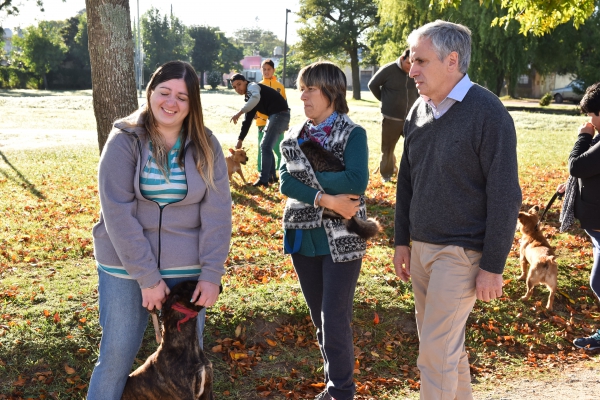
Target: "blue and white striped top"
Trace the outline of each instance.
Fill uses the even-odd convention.
[[[160,170],[152,153],[153,149],[151,141],[149,142],[150,150],[149,156],[140,177],[140,190],[143,196],[148,199],[157,202],[161,208],[168,204],[180,201],[187,195],[187,183],[184,169],[177,163],[177,159],[181,146],[181,136],[177,141],[168,154],[168,166],[165,166],[167,177]]]

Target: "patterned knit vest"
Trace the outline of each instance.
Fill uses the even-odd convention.
[[[314,229],[323,225],[327,234],[329,248],[334,262],[344,262],[359,259],[364,256],[366,248],[366,241],[354,233],[349,233],[341,219],[322,219],[323,207],[315,208],[313,204],[308,204],[288,197],[284,211],[283,224],[284,229]],[[281,154],[285,158],[287,170],[292,176],[308,186],[323,191],[309,162],[300,148],[297,140],[304,126],[302,124],[293,127],[287,132],[281,144]],[[343,162],[344,151],[351,131],[360,126],[353,123],[346,114],[340,114],[334,123],[329,141],[330,151]],[[360,206],[356,217],[366,220],[366,204],[364,195],[360,195]]]

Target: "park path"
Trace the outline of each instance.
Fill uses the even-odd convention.
[[[498,378],[492,383],[493,389],[489,391],[479,389],[476,383],[474,396],[476,400],[585,400],[597,400],[600,396],[600,355],[596,354],[589,362],[584,362],[568,365],[560,365],[554,370],[536,379],[512,377]]]

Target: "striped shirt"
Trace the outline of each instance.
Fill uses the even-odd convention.
[[[177,163],[177,159],[181,146],[181,137],[179,137],[173,147],[168,154],[168,165],[164,168],[168,176],[166,177],[158,167],[157,163],[152,154],[152,143],[149,141],[150,153],[140,177],[140,190],[143,196],[148,199],[157,202],[161,208],[168,204],[174,203],[182,200],[187,195],[187,183],[184,169]]]

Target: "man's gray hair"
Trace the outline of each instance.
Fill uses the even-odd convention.
[[[432,43],[434,50],[439,60],[443,61],[451,52],[456,51],[459,57],[459,71],[466,74],[470,63],[471,51],[471,33],[470,29],[463,25],[440,20],[436,20],[421,27],[411,32],[407,39],[409,46],[412,47],[418,43],[422,39],[430,39]]]

